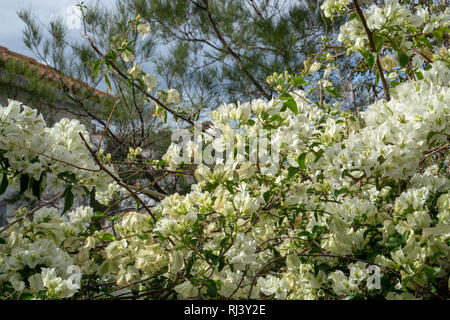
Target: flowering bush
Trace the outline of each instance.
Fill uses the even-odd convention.
[[[65,214],[54,208],[42,208],[24,216],[1,234],[4,240],[0,245],[0,293],[3,298],[99,298],[111,296],[118,298],[143,298],[306,299],[378,298],[407,299],[448,298],[449,281],[450,217],[449,169],[450,113],[450,71],[447,53],[426,57],[422,64],[415,63],[425,48],[427,38],[431,49],[442,33],[430,32],[429,28],[448,32],[448,11],[431,16],[426,8],[411,10],[392,1],[385,1],[385,7],[369,6],[342,27],[340,37],[350,51],[360,52],[366,59],[370,70],[381,57],[398,63],[397,71],[398,83],[392,84],[386,98],[378,101],[356,116],[336,106],[311,101],[305,91],[292,88],[307,84],[305,80],[287,74],[270,78],[280,87],[280,95],[270,101],[261,100],[221,106],[211,114],[212,125],[200,135],[206,142],[217,129],[223,134],[213,142],[218,146],[228,145],[231,136],[240,151],[232,154],[231,160],[211,166],[197,165],[195,173],[197,182],[186,195],[173,194],[163,199],[150,215],[131,211],[122,216],[115,235],[95,227],[94,220],[102,215],[87,207],[79,207]],[[45,128],[43,121],[27,108],[20,113],[18,103],[12,101],[7,108],[1,108],[2,130],[1,151],[4,180],[20,186],[30,197],[39,196],[34,181],[39,181],[39,190],[47,184],[57,193],[69,187],[106,190],[110,181],[88,155],[77,132],[85,130],[76,122],[62,121],[53,128]],[[278,151],[279,161],[254,162],[246,137],[257,136],[266,134]],[[179,155],[181,147],[174,143],[163,159],[173,169],[184,165],[188,159]],[[323,8],[327,16],[347,11],[350,1],[325,1]],[[424,38],[417,42],[403,35],[416,32],[422,27]],[[395,41],[404,51],[392,47],[389,37],[402,38],[404,42]],[[375,52],[367,53],[367,42],[374,42],[374,34],[377,44]],[[76,166],[93,170],[88,171],[69,165],[76,158]],[[363,20],[372,32],[364,33]],[[190,151],[196,151],[195,143],[190,143]],[[72,266],[79,267],[79,273],[74,273]],[[169,93],[173,101],[180,97]]]

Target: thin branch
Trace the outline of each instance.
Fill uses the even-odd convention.
[[[232,49],[223,37],[218,28],[213,18],[209,9],[209,5],[208,0],[204,0],[205,6],[207,8],[201,7],[206,13],[208,19],[217,37],[223,46],[238,63],[241,69],[247,77],[264,97],[271,100],[271,97],[261,85],[250,73],[243,65],[240,55]]]
[[[103,165],[96,155],[95,152],[89,145],[85,139],[81,132],[79,134],[82,139],[84,142],[86,147],[92,155],[94,159],[101,169],[105,172],[122,187],[126,189],[136,200],[140,202],[147,212],[148,212],[155,222],[157,221],[156,217],[148,206],[140,198],[128,185],[123,183],[120,178],[117,177],[109,170]]]
[[[377,52],[373,38],[373,36],[372,32],[368,27],[366,20],[357,0],[353,0],[355,7],[357,13],[360,18],[364,28],[369,40],[370,48],[371,46],[371,51],[377,55],[376,59],[376,63],[377,67],[383,87],[383,88],[387,102],[388,101],[392,100],[391,99],[389,92],[389,88],[383,72],[378,52]]]

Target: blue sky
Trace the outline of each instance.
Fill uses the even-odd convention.
[[[35,17],[45,25],[48,25],[52,18],[62,16],[68,24],[76,27],[75,21],[71,15],[71,8],[82,1],[82,0],[0,0],[0,45],[8,48],[13,51],[36,58],[30,50],[24,45],[23,40],[22,31],[25,25],[17,15],[17,11],[24,8],[31,8]],[[81,29],[71,29],[71,36],[77,36],[81,33]],[[114,0],[102,0],[101,3],[114,3]],[[84,0],[87,3],[91,1]]]

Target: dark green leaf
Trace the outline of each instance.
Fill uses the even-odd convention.
[[[306,165],[305,160],[307,155],[306,151],[305,153],[303,153],[298,157],[297,161],[300,167],[300,168],[305,170],[306,169]]]
[[[38,180],[36,180],[33,178],[31,178],[31,186],[33,195],[37,197],[36,198],[40,200],[41,192],[41,186],[42,178]]]
[[[64,192],[64,208],[62,214],[63,214],[68,211],[72,207],[74,199],[74,197],[72,191],[71,192],[72,187],[71,185],[67,187],[66,188]]]
[[[224,256],[220,256],[219,261],[218,270],[219,272],[224,268],[226,263],[225,262],[225,258]]]
[[[299,168],[295,167],[289,167],[288,170],[288,174],[287,179],[289,179],[293,177],[299,170]]]
[[[404,232],[402,236],[402,244],[404,244],[405,245],[409,236],[410,232],[409,230],[408,230]]]
[[[307,231],[302,231],[298,233],[297,236],[300,237],[304,236],[309,237],[311,236],[311,233]]]
[[[3,172],[3,176],[2,181],[0,185],[0,195],[4,193],[6,190],[8,186],[7,172],[5,172],[7,171]]]
[[[214,298],[217,294],[217,287],[215,281],[211,280],[209,280],[207,286],[207,295],[212,298]]]
[[[314,162],[317,162],[323,154],[325,152],[323,151],[325,150],[321,149],[315,153],[316,158],[315,158]]]
[[[429,144],[429,143],[432,138],[437,132],[432,131],[428,133],[427,138],[427,144]]]
[[[348,189],[344,187],[345,188],[338,189],[340,190],[335,190],[334,192],[334,196],[336,197],[341,194],[345,193],[349,193],[349,190]]]
[[[264,200],[267,202],[270,200],[271,194],[270,190],[265,192],[264,191],[263,196]]]
[[[363,54],[363,56],[367,63],[370,71],[371,70],[372,70],[374,66],[376,57],[376,54],[368,53],[367,54]]]
[[[26,174],[22,174],[20,178],[20,194],[24,193],[28,188],[29,184],[29,180],[30,180],[29,176]]]
[[[332,95],[332,96],[336,98],[341,97],[343,96],[341,95],[336,87],[332,87],[328,86],[326,88],[325,86],[325,91],[326,91]]]
[[[438,275],[441,270],[438,266],[433,267],[427,266],[424,267],[424,272],[429,279],[433,282],[435,281],[435,277]]]
[[[409,59],[408,56],[402,53],[397,53],[400,66],[403,67],[405,67],[407,64]]]
[[[383,39],[382,37],[378,35],[374,35],[373,38],[374,43],[375,47],[375,49],[377,52],[381,52],[380,51],[383,45]]]

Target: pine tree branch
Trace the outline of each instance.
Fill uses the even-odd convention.
[[[209,9],[209,4],[208,0],[203,0],[205,7],[197,5],[198,6],[205,11],[209,22],[213,29],[215,34],[219,40],[222,44],[224,49],[229,52],[229,53],[238,63],[240,68],[251,82],[263,96],[267,99],[271,99],[271,95],[268,93],[266,91],[261,85],[250,73],[243,65],[240,54],[239,54],[232,49],[226,41],[219,30],[213,18]]]

